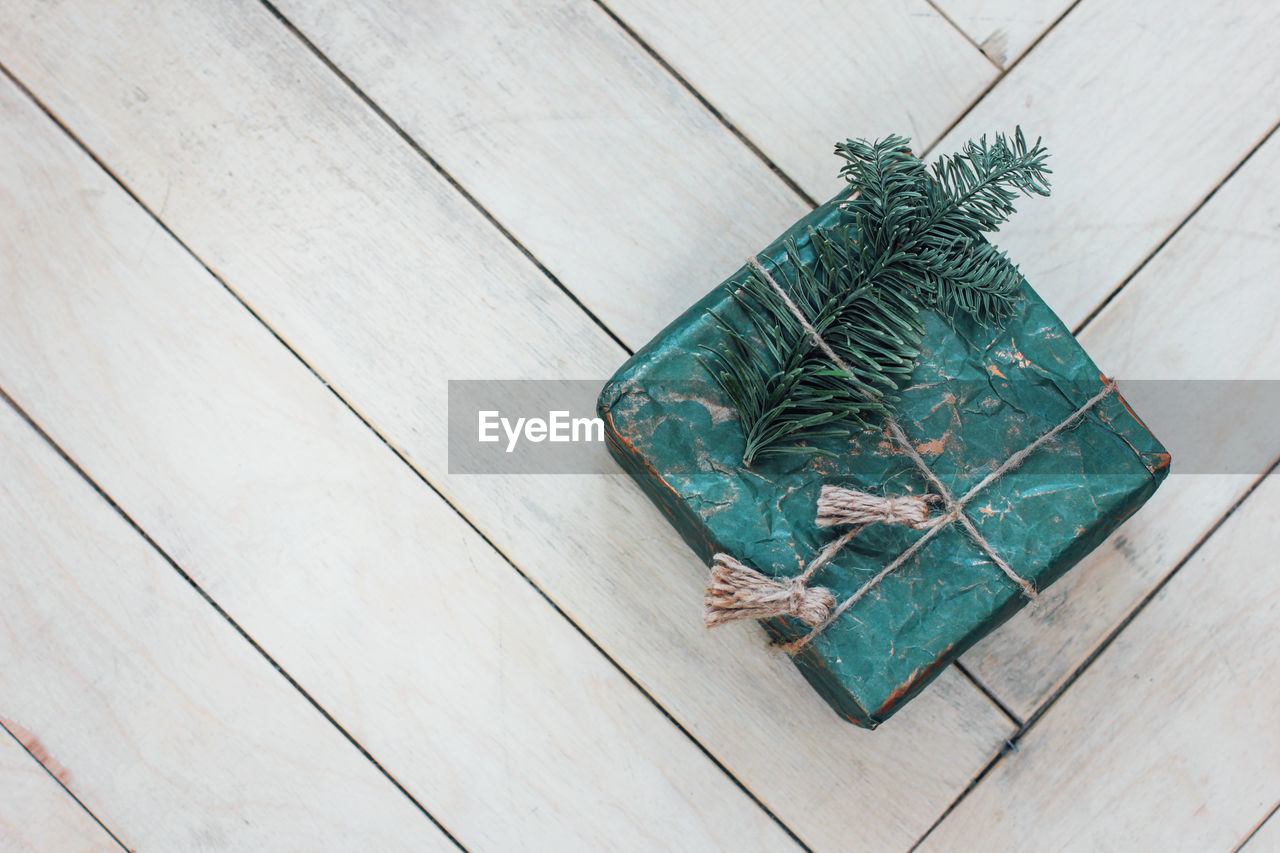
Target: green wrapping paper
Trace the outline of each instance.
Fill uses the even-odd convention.
[[[744,438],[734,411],[699,359],[700,346],[723,347],[725,337],[713,313],[741,330],[751,328],[730,295],[747,277],[745,266],[680,317],[622,366],[601,392],[598,406],[611,450],[705,563],[722,551],[777,579],[792,576],[841,531],[816,527],[815,504],[822,484],[848,486],[875,494],[925,494],[924,478],[882,428],[817,442],[834,456],[786,455],[742,467]],[[957,497],[1006,459],[1060,423],[1103,387],[1103,376],[1062,323],[1025,282],[1012,317],[997,328],[926,312],[923,354],[896,408],[896,417],[929,466]],[[948,526],[792,658],[806,678],[838,713],[858,725],[874,728],[912,698],[960,654],[1023,607],[1027,599],[958,525]],[[1147,500],[1168,472],[1169,456],[1117,392],[969,502],[966,512],[981,534],[1014,570],[1042,590],[1092,550]],[[841,602],[923,533],[908,527],[882,524],[866,527],[809,584],[829,588]],[[839,222],[838,198],[814,210],[758,256],[768,268],[781,261],[786,239],[795,240],[803,264],[814,262],[806,230]],[[810,626],[787,616],[761,623],[777,642],[790,642],[807,634]],[[698,602],[690,602],[690,618],[696,618]]]

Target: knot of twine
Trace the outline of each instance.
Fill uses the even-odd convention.
[[[1013,570],[980,533],[964,511],[965,505],[994,481],[1020,466],[1034,451],[1083,417],[1088,411],[1115,391],[1115,382],[1104,378],[1104,387],[1069,416],[1003,462],[957,500],[932,471],[895,418],[886,417],[890,435],[912,462],[937,494],[880,497],[849,489],[824,485],[817,504],[817,526],[824,527],[850,525],[850,530],[831,542],[795,577],[772,579],[723,553],[715,555],[704,604],[704,620],[708,628],[740,619],[792,616],[812,626],[811,632],[782,648],[793,655],[804,647],[886,577],[898,569],[939,532],[956,522],[1006,576],[1032,601],[1038,596],[1033,585]],[[903,524],[926,532],[839,605],[829,589],[807,586],[809,579],[867,525],[874,523]],[[830,347],[787,293],[754,256],[746,262],[780,297],[817,347],[861,389],[852,368]],[[946,512],[930,519],[928,503],[941,500]]]
[[[800,576],[775,581],[726,554],[720,553],[714,558],[705,600],[704,621],[708,628],[740,619],[760,619],[783,615],[795,617],[810,625],[820,624],[828,618],[836,602],[835,596],[827,589],[820,587],[808,588]]]
[[[714,557],[704,601],[704,622],[708,628],[737,620],[770,618],[783,615],[795,617],[812,626],[822,625],[830,619],[836,603],[835,594],[823,587],[808,587],[807,583],[819,569],[832,559],[862,527],[870,523],[898,523],[918,528],[930,526],[928,499],[909,495],[882,497],[847,488],[823,486],[817,505],[820,526],[854,525],[853,529],[827,545],[797,576],[773,579],[747,566],[728,554],[718,553]]]
[[[929,504],[939,498],[935,495],[918,496],[912,495],[890,496],[880,497],[853,489],[824,485],[817,503],[816,525],[820,527],[829,527],[845,525],[864,525],[873,523],[902,524],[921,530],[929,526]]]

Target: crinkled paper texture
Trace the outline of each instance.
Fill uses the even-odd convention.
[[[882,429],[822,442],[836,457],[785,456],[742,467],[743,435],[734,410],[699,361],[699,347],[726,344],[712,312],[744,329],[748,326],[729,294],[747,277],[745,267],[680,317],[624,365],[602,391],[599,403],[611,449],[705,562],[722,550],[775,577],[794,575],[836,532],[815,527],[814,510],[820,487],[827,482],[885,494],[926,492],[924,479]],[[1026,284],[1013,318],[996,329],[926,314],[924,353],[896,409],[900,423],[939,478],[958,496],[1018,450],[1066,418],[1103,387],[1100,371],[1053,313]],[[808,680],[839,713],[859,725],[873,727],[893,714],[958,655],[1026,604],[1024,596],[957,525],[952,525],[865,596],[794,659]],[[1075,564],[1148,499],[1168,471],[1169,455],[1118,395],[1111,395],[1076,425],[1040,448],[1022,467],[998,480],[968,505],[968,514],[983,536],[1014,569],[1043,589]],[[813,581],[844,599],[923,533],[898,526],[874,525],[861,532]],[[805,230],[835,223],[840,216],[834,200],[808,215],[760,255],[779,262],[785,237],[796,239],[803,264],[812,261]],[[783,642],[807,634],[808,626],[787,617],[762,623]]]

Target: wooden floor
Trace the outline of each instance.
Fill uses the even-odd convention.
[[[382,0],[173,0],[165,2],[6,0],[0,7],[0,731],[0,850],[872,850],[1280,851],[1280,477],[1174,474],[1146,509],[1035,605],[976,647],[891,722],[872,733],[841,723],[751,625],[706,632],[697,618],[704,569],[625,476],[465,476],[448,472],[445,382],[462,378],[599,378],[836,186],[834,140],[901,132],[931,153],[1018,122],[1052,148],[1055,198],[1028,206],[999,240],[1108,373],[1124,378],[1280,378],[1280,5],[1254,0],[935,0],[764,3],[760,0],[478,0],[414,3]]]

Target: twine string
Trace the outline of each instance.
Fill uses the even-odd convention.
[[[1011,568],[979,532],[963,508],[993,482],[1018,467],[1037,450],[1115,391],[1115,383],[1108,380],[1102,389],[1067,418],[1004,461],[958,499],[935,474],[894,417],[886,417],[891,436],[937,494],[924,497],[876,497],[852,490],[824,487],[819,502],[819,525],[824,526],[851,523],[852,528],[824,547],[799,575],[781,582],[767,578],[726,555],[717,554],[707,598],[706,621],[709,626],[740,618],[785,614],[798,616],[813,626],[807,635],[782,647],[792,655],[810,643],[886,577],[894,572],[944,529],[956,522],[1002,572],[1029,598],[1036,599],[1035,587]],[[831,608],[834,598],[828,589],[806,587],[808,581],[869,523],[904,523],[926,532],[840,604]],[[816,346],[868,396],[856,373],[830,346],[788,294],[754,255],[746,262],[781,299]],[[945,512],[930,520],[924,501],[930,498],[942,501]]]

